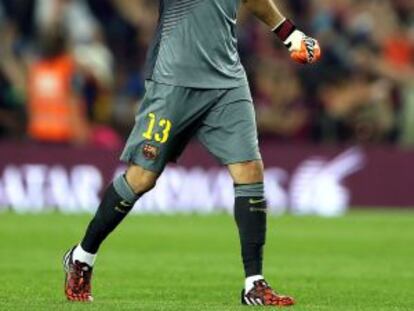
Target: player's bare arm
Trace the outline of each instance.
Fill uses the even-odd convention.
[[[299,63],[305,64],[317,62],[321,56],[321,51],[317,40],[307,36],[303,32],[299,31],[293,23],[282,14],[273,0],[243,0],[244,6],[257,17],[272,29],[272,30],[291,52],[291,58],[295,61]]]
[[[242,0],[244,6],[257,17],[267,25],[273,29],[282,23],[285,19],[285,18],[276,5],[273,0]]]

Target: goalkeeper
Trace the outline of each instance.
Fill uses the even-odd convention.
[[[266,205],[263,182],[263,165],[259,151],[254,109],[247,79],[237,51],[237,41],[235,36],[236,18],[240,0],[160,0],[159,23],[146,61],[146,93],[136,117],[136,121],[121,157],[128,165],[125,174],[115,179],[106,190],[102,201],[81,242],[64,255],[64,266],[66,274],[65,291],[67,299],[74,301],[91,301],[91,278],[96,255],[101,244],[126,216],[140,197],[152,189],[167,163],[177,159],[191,138],[195,137],[227,168],[234,182],[235,203],[234,214],[239,233],[245,280],[241,295],[241,303],[251,305],[289,306],[294,304],[294,298],[279,294],[273,290],[263,276],[262,265],[266,231]],[[296,62],[304,64],[315,63],[320,57],[320,49],[317,41],[297,30],[293,22],[283,16],[272,0],[242,0],[242,4],[268,26],[290,51],[291,58]]]

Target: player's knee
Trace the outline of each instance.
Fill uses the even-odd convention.
[[[264,175],[263,170],[263,164],[261,160],[257,160],[255,161],[251,161],[233,164],[229,165],[229,170],[235,184],[245,184],[258,183],[263,182]]]
[[[137,165],[130,165],[126,172],[126,179],[129,185],[136,194],[142,194],[151,190],[155,186],[158,176],[159,175],[151,171],[146,170],[141,167]]]

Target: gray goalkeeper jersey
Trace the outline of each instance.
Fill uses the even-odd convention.
[[[159,0],[159,21],[155,36],[147,55],[146,72],[146,79],[172,85],[196,88],[223,89],[238,87],[247,83],[246,75],[237,51],[236,26],[236,17],[240,0]]]

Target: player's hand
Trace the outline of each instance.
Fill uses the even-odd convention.
[[[309,64],[317,62],[321,57],[321,50],[318,41],[315,39],[307,36],[299,30],[295,30],[285,41],[284,43],[291,53],[291,58],[295,61],[302,64]]]
[[[274,31],[283,42],[284,44],[289,50],[291,54],[291,58],[296,62],[303,64],[311,64],[317,62],[321,57],[321,50],[318,41],[315,39],[307,36],[302,32],[296,29],[296,28],[292,22],[286,19],[282,24],[277,27]]]

